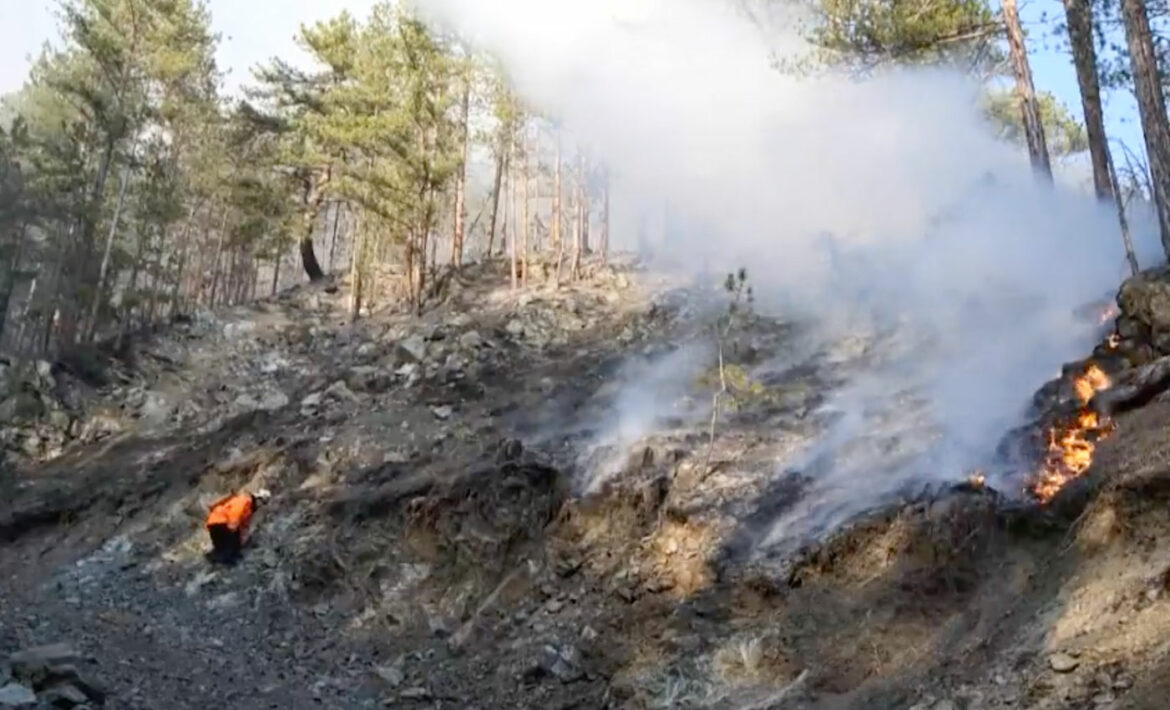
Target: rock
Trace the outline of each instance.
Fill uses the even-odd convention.
[[[223,328],[224,337],[231,339],[251,333],[256,329],[256,324],[252,321],[245,320],[226,324]]]
[[[323,392],[316,392],[308,395],[303,398],[300,403],[302,409],[318,407],[323,399]]]
[[[0,708],[5,710],[19,708],[32,708],[37,702],[37,696],[32,690],[22,685],[15,683],[10,683],[0,688]]]
[[[337,399],[348,401],[355,403],[360,403],[360,398],[341,380],[337,380],[328,387],[325,391],[325,395],[331,396]]]
[[[401,363],[409,363],[411,362],[420,363],[425,360],[427,352],[426,340],[421,336],[416,334],[408,337],[398,342],[396,348],[396,356]]]
[[[412,700],[423,701],[429,699],[431,696],[430,692],[425,688],[421,687],[413,687],[403,690],[399,695],[399,697],[404,700]]]
[[[290,401],[287,395],[284,392],[277,390],[265,392],[257,404],[258,409],[269,411],[280,409],[288,405]]]
[[[405,681],[405,675],[400,665],[396,664],[389,666],[378,666],[373,669],[374,674],[389,685],[390,688],[397,688]]]
[[[41,691],[40,700],[49,702],[56,708],[72,708],[87,703],[91,698],[84,692],[71,683],[67,682],[58,682],[46,688]]]
[[[939,700],[939,701],[933,705],[932,710],[957,710],[956,704],[952,701],[948,699]]]
[[[1069,673],[1076,669],[1079,665],[1079,661],[1070,655],[1065,653],[1056,653],[1049,657],[1049,665],[1056,673]]]
[[[523,335],[526,330],[524,323],[518,319],[513,319],[506,324],[505,329],[510,335],[517,336]]]
[[[485,342],[481,335],[476,330],[472,330],[464,333],[459,337],[458,342],[460,347],[466,349],[474,349],[482,346]]]
[[[70,665],[82,661],[82,656],[71,644],[60,642],[26,649],[10,655],[9,662],[13,675],[23,679],[56,666]]]
[[[559,649],[551,645],[545,645],[542,650],[538,662],[539,671],[546,673],[566,683],[572,682],[583,677],[584,673],[580,666],[580,654],[574,646],[566,645]]]
[[[453,415],[453,408],[448,405],[441,405],[443,406],[432,407],[432,412],[435,417],[440,420],[447,420]]]
[[[14,395],[0,402],[0,422],[12,422],[33,420],[45,413],[45,408],[39,398],[27,392],[19,392]]]

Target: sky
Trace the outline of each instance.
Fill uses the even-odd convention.
[[[233,88],[248,80],[249,68],[273,56],[292,56],[298,52],[293,38],[300,24],[326,18],[346,9],[363,17],[377,0],[209,0],[215,30],[223,35],[218,56],[221,67],[229,69],[228,86]],[[0,0],[0,96],[21,87],[31,58],[45,42],[56,38],[55,0]],[[1024,0],[1019,8],[1027,33],[1036,89],[1051,91],[1079,117],[1080,105],[1074,70],[1070,59],[1044,22],[1044,18],[1060,17],[1063,11],[1060,0]],[[1116,93],[1106,96],[1107,131],[1116,144],[1123,143],[1137,155],[1144,155],[1135,102],[1129,93]]]

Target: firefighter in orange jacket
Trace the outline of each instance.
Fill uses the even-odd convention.
[[[268,491],[262,489],[255,494],[240,492],[223,497],[213,504],[206,519],[205,526],[210,536],[213,548],[209,556],[210,560],[231,564],[237,560],[243,547],[248,541],[252,516],[261,503],[270,497]]]

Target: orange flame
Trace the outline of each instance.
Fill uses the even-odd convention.
[[[1112,430],[1112,422],[1087,407],[1094,394],[1111,386],[1111,379],[1094,363],[1090,363],[1082,374],[1074,379],[1073,389],[1082,406],[1075,417],[1049,430],[1047,450],[1044,461],[1032,487],[1033,494],[1042,502],[1050,501],[1067,483],[1083,474],[1092,464],[1096,441],[1108,435]]]

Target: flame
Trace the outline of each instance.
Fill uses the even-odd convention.
[[[1042,502],[1050,501],[1067,483],[1083,474],[1092,464],[1096,442],[1109,434],[1113,428],[1112,422],[1087,406],[1096,392],[1109,388],[1112,384],[1110,378],[1094,363],[1090,363],[1082,374],[1074,378],[1073,389],[1082,406],[1075,416],[1049,430],[1047,437],[1047,449],[1044,461],[1032,487],[1033,494]]]
[[[1120,344],[1121,340],[1120,335],[1116,333],[1112,333],[1107,337],[1106,344],[1107,348],[1111,350],[1116,349]]]
[[[1107,389],[1113,384],[1107,374],[1094,363],[1090,363],[1083,374],[1074,379],[1073,386],[1074,392],[1082,404],[1087,404],[1097,391]]]

